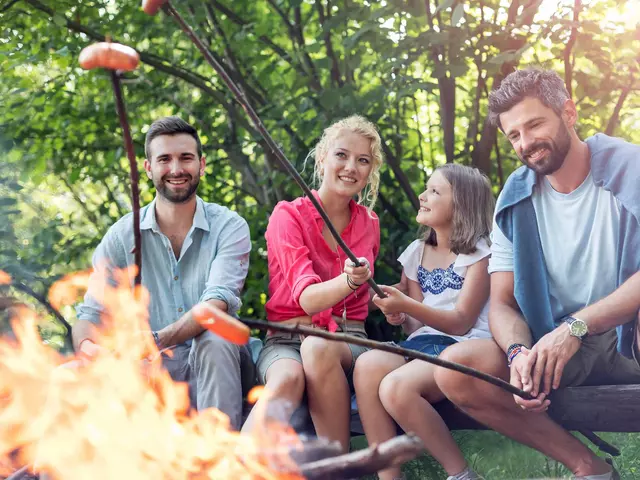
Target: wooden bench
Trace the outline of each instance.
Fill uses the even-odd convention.
[[[589,386],[564,388],[553,393],[551,397],[551,405],[549,412],[552,418],[569,430],[587,430],[597,432],[640,432],[640,385],[610,385],[608,386]],[[459,410],[446,400],[437,404],[436,408],[451,430],[477,430],[486,428]],[[363,433],[361,422],[357,412],[352,412],[351,423],[351,430],[355,435]]]
[[[608,385],[606,386],[588,386],[564,388],[553,393],[551,397],[551,406],[548,412],[552,418],[568,430],[579,431],[603,451],[615,456],[619,455],[617,448],[605,442],[591,432],[614,432],[635,433],[640,432],[640,385]],[[487,428],[458,409],[449,401],[442,401],[435,405],[436,409],[443,418],[451,430],[481,430]],[[364,431],[357,411],[352,411],[350,429],[353,436],[363,435]]]

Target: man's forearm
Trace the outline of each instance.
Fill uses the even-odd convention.
[[[516,343],[524,344],[528,347],[532,347],[532,339],[531,332],[521,313],[509,305],[495,303],[490,305],[489,318],[489,326],[494,339],[501,349],[506,352],[509,346]]]
[[[586,322],[590,334],[598,334],[603,333],[622,324],[635,317],[640,307],[640,271],[632,276],[617,289],[609,295],[595,303],[586,307],[573,315],[578,318]]]
[[[194,318],[191,310],[182,316],[179,320],[157,332],[159,341],[158,347],[162,349],[183,343],[192,339],[203,332],[206,329],[200,325]],[[210,300],[206,302],[226,312],[228,308],[226,303],[220,300]]]

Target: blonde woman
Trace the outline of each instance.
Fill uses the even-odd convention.
[[[313,194],[321,204],[344,241],[364,265],[355,268],[342,251],[308,198],[301,197],[289,202],[279,202],[271,215],[266,233],[269,269],[269,299],[265,306],[268,320],[284,324],[299,324],[366,337],[364,325],[368,312],[369,293],[366,281],[373,276],[373,266],[380,247],[379,219],[372,211],[378,192],[379,170],[383,160],[380,137],[374,125],[361,116],[351,116],[335,123],[326,129],[315,149],[315,175],[321,186]],[[349,443],[350,395],[352,375],[356,359],[367,349],[340,342],[332,342],[315,337],[269,332],[257,363],[259,379],[270,393],[270,399],[287,400],[293,408],[299,405],[306,389],[309,409],[317,435],[339,441],[347,451]],[[251,429],[253,421],[250,415],[243,430]]]

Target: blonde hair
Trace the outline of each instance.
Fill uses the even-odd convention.
[[[489,237],[492,226],[495,201],[488,177],[476,168],[455,164],[445,164],[434,170],[442,174],[451,186],[453,203],[452,229],[449,241],[451,251],[457,254],[469,254],[476,252],[476,245],[481,238],[490,243]],[[437,245],[436,233],[433,229],[427,228],[422,238],[429,245]]]
[[[380,181],[380,168],[384,160],[382,151],[381,138],[375,125],[364,117],[357,115],[353,115],[336,122],[324,130],[323,134],[316,146],[309,154],[307,158],[313,155],[315,159],[314,174],[314,179],[319,185],[322,181],[323,175],[321,164],[328,154],[331,143],[335,140],[342,131],[347,130],[360,135],[370,140],[371,144],[372,168],[369,176],[367,185],[358,195],[358,204],[366,203],[367,210],[371,211],[377,200]]]

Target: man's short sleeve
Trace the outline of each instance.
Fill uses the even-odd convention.
[[[513,272],[514,268],[513,249],[513,244],[502,232],[494,220],[493,224],[493,228],[490,236],[492,244],[491,245],[491,255],[488,269],[489,273],[498,272]]]

